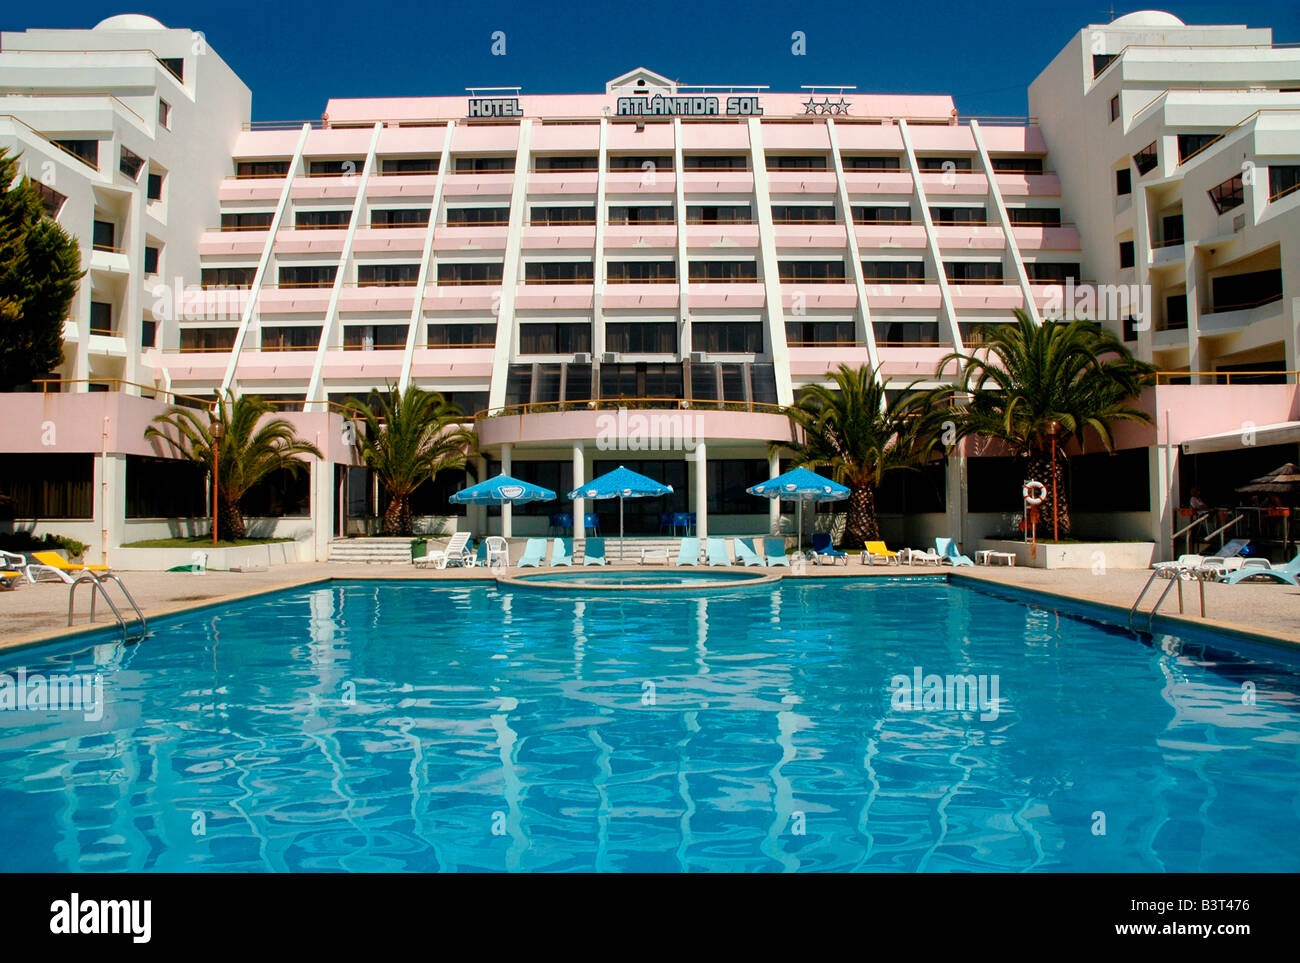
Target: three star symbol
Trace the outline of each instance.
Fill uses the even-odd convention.
[[[813,96],[807,101],[803,102],[806,114],[837,115],[848,115],[850,111],[850,104],[842,97],[837,101],[833,101],[828,98],[824,98],[819,101]]]

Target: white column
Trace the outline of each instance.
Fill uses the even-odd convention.
[[[780,535],[780,519],[781,515],[780,500],[774,498],[769,501],[769,530],[772,535]],[[780,463],[779,454],[775,453],[769,456],[769,479],[774,479],[780,475]]]
[[[326,459],[312,459],[309,464],[311,491],[311,508],[313,527],[313,560],[323,561],[328,559],[330,542],[337,528],[338,521],[336,517],[338,500],[334,491],[335,465],[328,457],[329,449],[317,443],[326,453]]]
[[[701,440],[696,443],[695,456],[695,502],[694,509],[697,517],[696,526],[696,535],[701,538],[706,538],[708,534],[707,511],[707,449],[705,441]]]
[[[584,442],[576,439],[573,443],[572,455],[573,473],[573,487],[576,489],[585,483],[585,461]],[[576,498],[572,500],[573,528],[572,534],[574,539],[579,539],[585,537],[585,529],[583,523],[585,507],[585,500],[581,498]]]
[[[508,538],[512,537],[512,506],[508,503],[502,505],[501,512],[502,537]],[[512,444],[506,443],[501,447],[502,473],[508,475],[512,473]]]

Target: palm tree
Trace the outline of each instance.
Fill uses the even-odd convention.
[[[814,384],[803,387],[788,415],[800,430],[796,433],[800,440],[792,447],[795,466],[829,469],[833,478],[850,489],[846,529],[842,542],[845,548],[863,548],[866,541],[880,539],[875,493],[887,473],[896,470],[918,470],[927,459],[927,438],[932,436],[923,429],[921,398],[906,391],[889,400],[879,370],[864,366],[855,369],[843,363],[831,376],[834,388]],[[783,446],[773,445],[773,452]]]
[[[443,470],[464,467],[474,446],[474,434],[464,426],[464,414],[440,394],[412,386],[404,392],[391,386],[386,394],[373,389],[367,403],[351,397],[346,404],[356,417],[365,422],[365,435],[358,435],[358,444],[363,460],[377,475],[390,497],[382,522],[384,535],[410,535],[413,531],[409,497],[421,486]]]
[[[245,494],[258,482],[274,472],[284,470],[296,475],[308,468],[303,456],[324,457],[315,446],[298,438],[292,424],[283,418],[266,417],[274,412],[273,406],[259,397],[218,392],[218,399],[212,411],[175,406],[155,418],[144,434],[146,438],[159,438],[179,456],[212,469],[214,434],[218,437],[217,451],[218,535],[223,538],[243,539],[247,533],[240,503]]]
[[[1150,423],[1151,417],[1131,402],[1152,382],[1155,368],[1134,358],[1114,334],[1089,321],[1047,321],[1038,325],[1022,310],[1015,311],[1017,323],[996,326],[970,356],[953,351],[940,362],[940,369],[955,360],[963,367],[955,384],[930,395],[937,411],[945,402],[952,406],[947,415],[955,427],[954,437],[977,435],[1001,440],[1015,453],[1028,459],[1026,478],[1043,481],[1047,489],[1044,513],[1049,522],[1055,516],[1062,534],[1071,531],[1068,503],[1062,478],[1065,445],[1074,438],[1085,451],[1089,429],[1109,452],[1114,447],[1113,424],[1122,421]],[[1056,422],[1056,475],[1052,478],[1050,425]]]

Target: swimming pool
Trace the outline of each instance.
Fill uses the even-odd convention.
[[[736,571],[653,569],[644,571],[630,570],[593,570],[586,568],[576,568],[568,571],[551,571],[535,573],[514,572],[503,580],[504,585],[513,588],[541,588],[553,591],[571,590],[596,591],[686,591],[728,589],[774,583],[780,576],[769,569],[748,569]]]
[[[1300,671],[1263,648],[1239,652],[1163,635],[1145,643],[1117,629],[944,580],[803,580],[701,595],[572,597],[502,588],[493,583],[330,582],[159,620],[147,641],[123,648],[110,634],[7,654],[0,661],[5,677],[102,677],[101,710],[0,712],[0,870],[181,871],[260,870],[873,870],[1296,871],[1300,864]]]

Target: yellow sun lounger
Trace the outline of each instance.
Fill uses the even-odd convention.
[[[106,565],[70,563],[65,560],[58,553],[51,551],[31,552],[33,561],[43,566],[67,573],[88,571],[101,572],[110,571],[110,567]]]
[[[888,549],[884,541],[867,541],[860,557],[862,564],[874,564],[878,558],[885,564],[899,564],[899,553]]]

